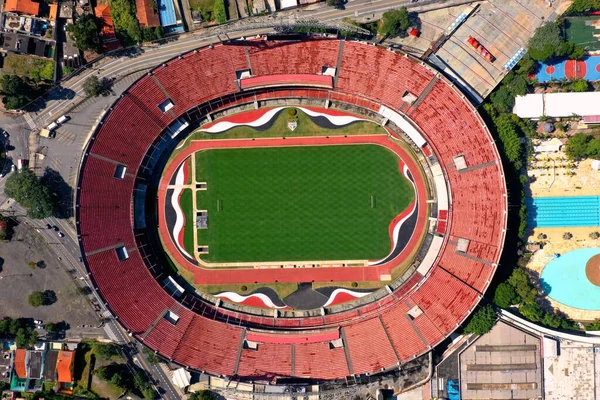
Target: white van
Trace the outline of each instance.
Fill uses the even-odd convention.
[[[70,117],[66,115],[64,115],[60,117],[56,120],[57,125],[58,124],[62,124],[66,122],[70,119]]]
[[[60,125],[55,122],[51,123],[51,124],[47,126],[47,130],[50,131],[52,131],[58,128],[59,126]]]

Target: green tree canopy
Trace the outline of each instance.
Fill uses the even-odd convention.
[[[589,86],[588,82],[584,79],[577,79],[572,82],[571,89],[574,92],[583,92],[587,91]]]
[[[533,322],[537,322],[541,321],[544,316],[544,313],[539,304],[534,301],[521,304],[519,308],[519,312],[527,319]]]
[[[213,392],[206,390],[202,390],[192,394],[189,398],[189,400],[214,400],[216,397]]]
[[[474,313],[471,318],[464,330],[465,333],[469,333],[473,334],[482,335],[488,332],[492,329],[496,322],[497,317],[495,311],[491,305],[486,305]]]
[[[5,107],[10,110],[20,109],[24,107],[37,97],[38,89],[34,82],[27,78],[20,77],[16,75],[4,74],[0,76],[0,91],[4,96],[2,100]]]
[[[494,301],[498,306],[503,308],[507,308],[519,301],[519,297],[516,292],[514,288],[507,282],[502,282],[496,289],[494,297]]]
[[[565,42],[561,35],[560,28],[556,22],[547,22],[536,30],[534,34],[529,41],[528,51],[531,58],[538,61],[546,61],[555,56],[561,56],[569,54],[572,50],[572,48],[565,48]]]
[[[117,35],[124,46],[129,46],[142,41],[142,32],[137,21],[136,16],[135,1],[131,0],[110,0],[111,14]]]
[[[381,20],[378,31],[379,35],[384,36],[405,36],[407,30],[410,24],[408,12],[406,7],[402,7],[396,10],[391,10],[384,13]]]
[[[99,34],[99,29],[98,22],[95,16],[91,14],[84,14],[76,20],[74,24],[69,25],[69,30],[75,42],[75,44],[81,51],[91,50],[96,52],[100,52],[102,48],[102,43]]]
[[[54,206],[51,193],[48,187],[44,186],[31,170],[24,169],[20,171],[12,174],[7,178],[5,186],[5,194],[19,202],[27,211],[30,218],[37,219],[41,219],[49,217],[53,214]]]
[[[567,142],[565,152],[570,159],[591,158],[596,158],[600,157],[600,139],[593,136],[582,133],[577,133],[569,138]]]

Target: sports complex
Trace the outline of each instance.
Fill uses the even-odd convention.
[[[489,131],[468,98],[431,67],[404,54],[366,43],[326,38],[268,36],[227,42],[185,53],[160,66],[134,83],[104,116],[86,149],[79,177],[76,206],[78,235],[83,257],[95,287],[115,317],[131,335],[167,359],[199,372],[246,381],[274,382],[290,378],[317,382],[341,380],[390,371],[429,351],[457,329],[477,305],[491,281],[501,254],[506,231],[507,206],[506,189],[500,157]]]

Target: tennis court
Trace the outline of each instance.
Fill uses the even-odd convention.
[[[566,40],[584,47],[586,50],[591,51],[600,50],[600,43],[599,39],[600,35],[600,17],[596,16],[590,16],[588,17],[573,17],[565,19],[565,27],[564,32]]]

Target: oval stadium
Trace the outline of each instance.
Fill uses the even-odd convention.
[[[86,149],[79,176],[76,203],[78,239],[91,281],[110,311],[130,335],[169,361],[202,373],[243,381],[276,383],[280,380],[297,379],[320,383],[389,372],[426,353],[452,334],[475,309],[492,279],[503,248],[507,219],[506,187],[500,157],[486,125],[464,94],[432,67],[405,54],[371,44],[320,37],[267,36],[226,42],[185,53],[159,66],[135,82],[104,115]]]

